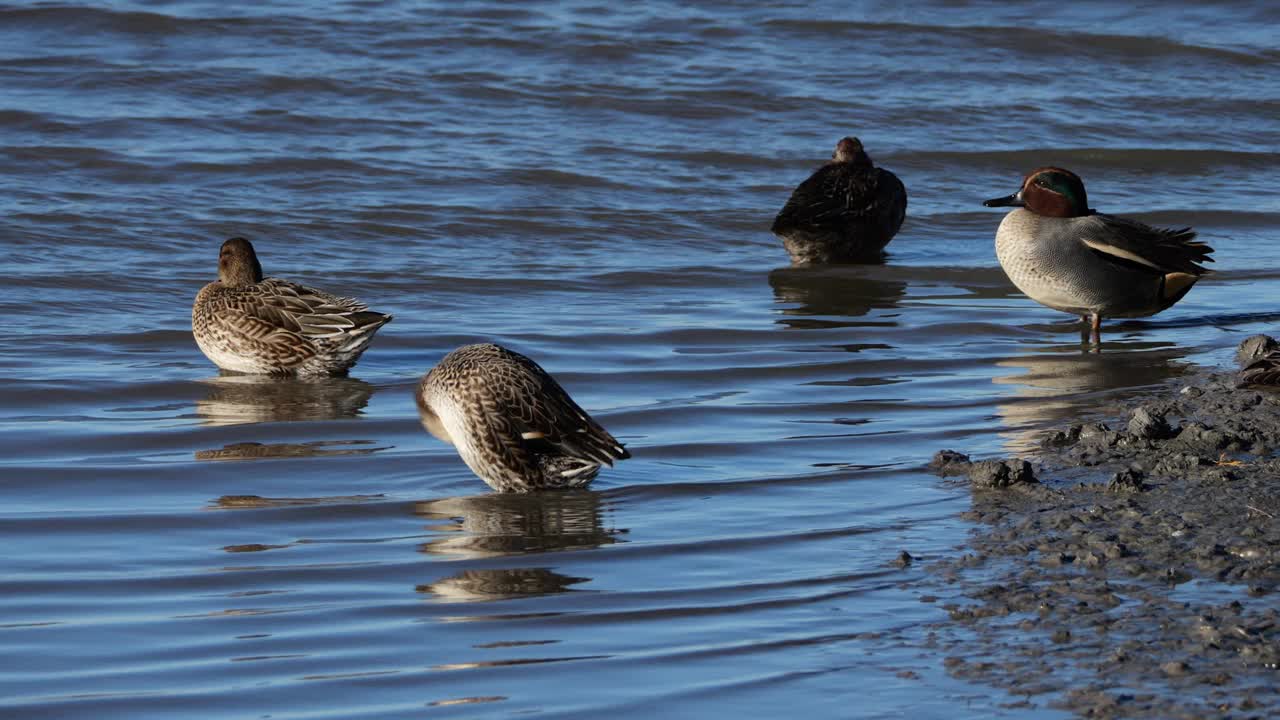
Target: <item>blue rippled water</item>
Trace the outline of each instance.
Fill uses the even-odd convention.
[[[922,564],[894,565],[901,549],[926,560],[962,551],[968,494],[925,473],[922,465],[942,446],[989,455],[1026,449],[1044,426],[1105,411],[1124,397],[1225,362],[1239,338],[1277,326],[1280,127],[1279,10],[1267,4],[946,3],[697,4],[314,2],[124,2],[0,4],[0,210],[8,340],[0,346],[0,534],[6,547],[0,604],[0,714],[16,717],[793,717],[1061,717],[1048,697],[1012,710],[1010,696],[949,678],[929,633],[946,615],[921,587]],[[1013,191],[1026,169],[1052,162],[1080,173],[1095,207],[1164,225],[1192,225],[1218,250],[1215,274],[1157,318],[1109,322],[1105,353],[1082,354],[1073,324],[1016,293],[996,264],[991,241],[1001,215],[980,201]],[[495,496],[418,424],[410,388],[452,347],[494,339],[536,358],[635,453],[585,491],[524,497]],[[395,316],[348,379],[274,382],[219,375],[190,339],[190,300],[215,273],[218,244],[236,233],[254,239],[268,273],[358,297]],[[908,185],[911,211],[885,265],[792,270],[768,224],[791,190],[849,133]]]

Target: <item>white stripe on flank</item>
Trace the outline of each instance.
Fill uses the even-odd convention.
[[[1081,240],[1089,247],[1095,250],[1145,265],[1157,270],[1162,269],[1153,262],[1134,253],[1114,246],[1085,238]]]

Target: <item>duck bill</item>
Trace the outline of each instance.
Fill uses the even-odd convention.
[[[1013,194],[1006,196],[987,200],[982,203],[986,207],[1024,207],[1024,204],[1021,190]]]

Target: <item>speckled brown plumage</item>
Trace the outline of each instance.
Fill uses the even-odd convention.
[[[1237,384],[1242,387],[1251,386],[1280,386],[1280,343],[1266,335],[1256,335],[1248,338],[1241,343],[1237,351],[1237,359],[1242,367]]]
[[[264,278],[252,245],[244,238],[233,238],[223,243],[219,266],[219,280],[207,285],[197,294],[192,313],[192,329],[197,343],[206,356],[221,368],[244,373],[288,375],[339,375],[354,365],[380,327],[391,320],[392,316],[372,311],[355,299],[337,296],[277,278]]]
[[[1241,387],[1280,386],[1280,352],[1274,351],[1265,355],[1244,368],[1240,373],[1238,383]]]
[[[905,217],[907,197],[904,185],[891,171],[875,167],[857,138],[846,137],[837,144],[832,160],[820,168],[797,187],[775,219],[771,229],[783,242],[795,265],[840,262],[855,262],[879,259],[883,249],[899,230]]]
[[[454,350],[422,378],[416,389],[416,398],[424,427],[439,439],[453,444],[468,467],[495,491],[513,492],[579,487],[588,484],[603,466],[630,457],[629,451],[575,403],[553,378],[528,357],[494,344],[475,344]]]

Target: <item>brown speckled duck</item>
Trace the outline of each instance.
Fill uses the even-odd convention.
[[[832,155],[832,160],[817,170],[794,190],[788,201],[776,217],[771,229],[783,242],[794,265],[875,261],[881,258],[883,249],[899,230],[905,218],[907,195],[904,185],[891,171],[875,167],[857,137],[845,137],[839,141]]]
[[[499,492],[525,492],[586,486],[597,474],[601,466],[631,457],[625,447],[578,406],[553,378],[531,359],[493,343],[463,346],[447,355],[419,381],[415,395],[423,425],[436,438],[453,445],[467,466],[488,485]]]
[[[355,364],[381,326],[392,320],[392,316],[372,311],[354,299],[336,296],[277,278],[266,278],[250,241],[238,237],[227,240],[220,249],[218,280],[203,287],[197,294],[192,312],[193,335],[202,352],[220,368],[242,373],[309,376],[342,374]]]
[[[1248,338],[1239,345],[1236,356],[1241,368],[1237,384],[1242,387],[1280,386],[1280,343],[1266,335],[1256,335]]]
[[[1082,179],[1070,171],[1055,167],[1041,167],[1027,174],[1018,193],[985,201],[987,207],[1016,207],[1001,222],[995,240],[997,259],[1014,285],[1027,296],[1045,306],[1080,316],[1089,330],[1092,345],[1100,345],[1100,323],[1103,317],[1143,317],[1161,312],[1180,300],[1208,270],[1197,263],[1212,262],[1212,248],[1197,240],[1191,228],[1173,230],[1152,227],[1137,221],[1099,213],[1089,208]]]

